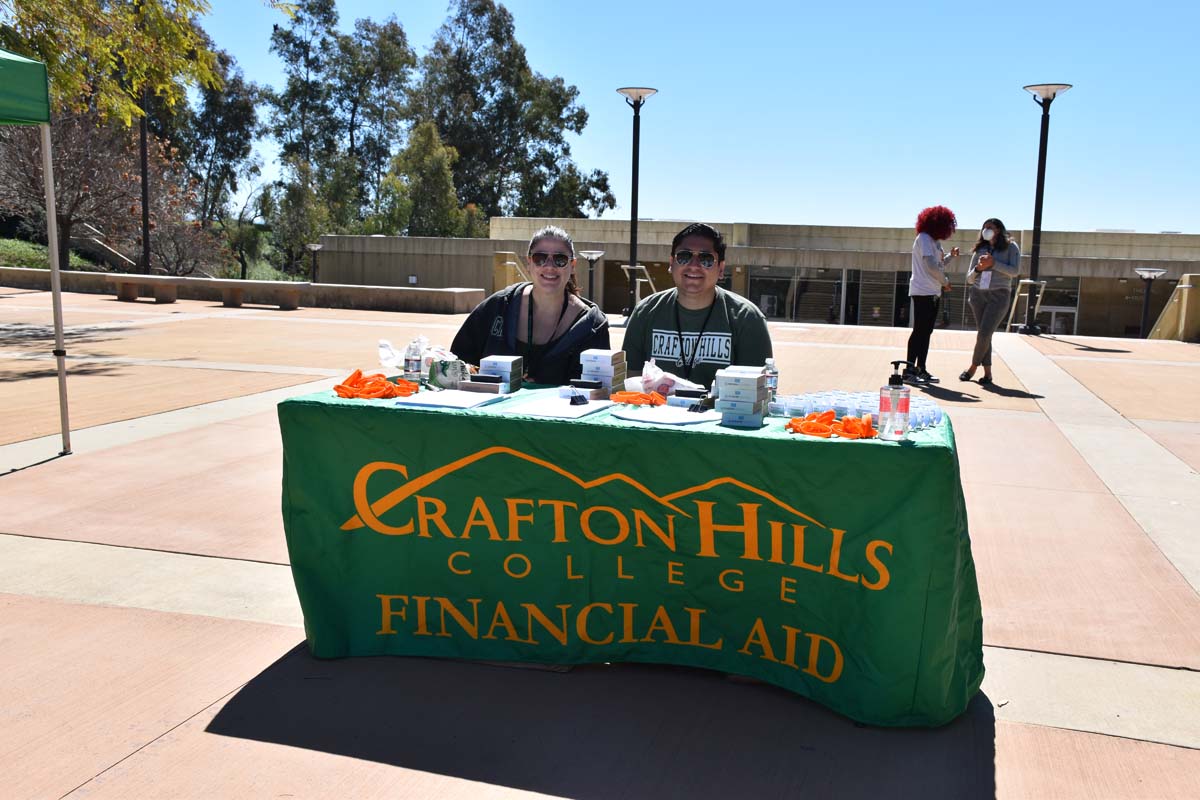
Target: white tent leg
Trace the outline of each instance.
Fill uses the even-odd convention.
[[[59,455],[67,455],[71,453],[66,383],[65,352],[61,298],[61,287],[58,240],[50,128],[49,124],[40,124],[45,191],[48,249],[51,277],[53,318],[55,331],[55,354],[57,364],[60,417],[63,449]]]

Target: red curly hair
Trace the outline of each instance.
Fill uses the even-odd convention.
[[[918,233],[928,233],[934,240],[943,241],[949,239],[957,229],[957,221],[953,212],[947,207],[938,205],[923,209],[918,216],[915,228]]]

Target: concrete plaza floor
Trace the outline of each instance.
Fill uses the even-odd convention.
[[[327,387],[357,367],[373,367],[379,337],[401,344],[420,332],[447,345],[463,317],[317,309],[224,308],[208,302],[122,304],[107,296],[64,294],[74,455],[61,458],[48,293],[0,288],[0,797],[269,797],[804,797],[1200,798],[1200,346],[1171,342],[998,335],[994,388],[957,381],[974,341],[971,332],[936,331],[929,364],[943,382],[923,390],[944,406],[955,425],[983,608],[987,678],[965,715],[940,730],[864,728],[785,691],[697,670],[640,665],[580,667],[567,674],[425,659],[376,658],[318,662],[307,655],[280,519],[281,448],[273,407],[283,398]],[[784,392],[877,387],[904,349],[907,330],[782,324],[771,326]]]

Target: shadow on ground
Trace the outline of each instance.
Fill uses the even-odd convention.
[[[1070,345],[1081,351],[1103,353],[1129,353],[1133,351],[1128,349],[1110,348],[1103,348],[1055,336],[1043,336],[1042,338]]]
[[[981,402],[977,395],[967,393],[959,390],[936,384],[909,385],[912,390],[928,395],[938,401],[960,403],[976,403]]]
[[[445,660],[387,657],[317,661],[301,644],[251,681],[226,704],[206,729],[210,733],[309,749],[502,786],[588,800],[617,797],[630,798],[830,797],[857,798],[994,798],[995,720],[991,703],[980,693],[960,718],[940,729],[887,729],[860,726],[812,702],[777,687],[733,681],[718,673],[696,669],[648,665],[588,665],[563,673]]]
[[[1028,392],[1024,390],[1004,387],[994,383],[981,388],[984,390],[997,395],[1010,398],[1031,399],[1035,400],[1044,398],[1045,396]]]
[[[0,383],[19,382],[39,378],[56,378],[58,374],[56,366],[51,361],[51,366],[10,374],[0,374]],[[67,369],[68,378],[92,375],[112,375],[121,372],[121,366],[105,365],[84,365],[68,364]],[[40,361],[32,363],[45,363]]]
[[[0,325],[0,344],[9,345],[19,345],[44,344],[48,348],[54,344],[55,332],[53,325],[45,324],[12,323]],[[110,326],[98,327],[76,326],[64,329],[64,344],[71,345],[92,344],[114,340],[131,330],[131,326]]]

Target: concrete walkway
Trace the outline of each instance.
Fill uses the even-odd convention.
[[[73,414],[95,423],[73,432],[74,455],[58,458],[52,371],[44,375],[49,305],[44,294],[0,289],[0,371],[19,377],[0,388],[0,580],[0,772],[11,797],[225,797],[287,794],[310,797],[674,797],[789,796],[1194,798],[1200,796],[1200,549],[1195,530],[1200,422],[1172,402],[1200,376],[1200,347],[1175,343],[998,336],[994,389],[956,381],[972,346],[970,333],[938,331],[929,364],[944,382],[927,390],[954,419],[984,611],[987,676],[981,693],[960,720],[934,731],[865,729],[774,687],[736,683],[702,671],[646,666],[585,667],[563,674],[418,659],[311,660],[307,655],[279,517],[280,449],[273,411],[279,399],[329,386],[334,376],[372,365],[376,338],[402,342],[417,332],[448,343],[462,318],[320,310],[229,309],[185,300],[166,308],[66,294]],[[780,324],[772,327],[785,392],[878,386],[908,334],[896,329]],[[1144,397],[1140,377],[1149,373],[1162,400]]]

